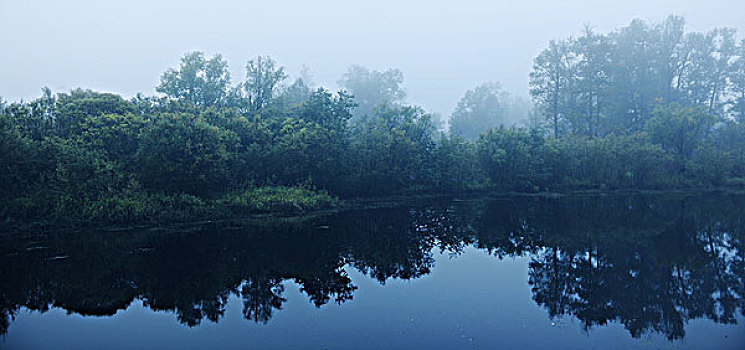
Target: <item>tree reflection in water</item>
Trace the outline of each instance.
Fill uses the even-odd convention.
[[[735,323],[737,314],[743,312],[745,258],[743,254],[743,220],[745,212],[745,197],[733,195],[709,196],[659,196],[515,197],[352,212],[298,220],[269,220],[207,224],[193,227],[110,232],[27,234],[4,238],[0,247],[0,332],[5,334],[20,307],[43,312],[55,307],[82,315],[107,316],[127,308],[137,298],[149,309],[173,311],[181,323],[194,327],[206,319],[216,323],[225,313],[230,294],[242,298],[244,318],[259,323],[267,323],[283,306],[286,281],[294,281],[317,308],[332,301],[340,304],[352,299],[357,288],[344,268],[353,268],[383,284],[390,279],[415,279],[430,273],[434,265],[433,251],[458,254],[469,244],[499,257],[530,256],[528,280],[536,303],[547,310],[549,317],[575,316],[587,330],[613,322],[621,323],[635,338],[649,332],[662,333],[671,340],[683,338],[685,322],[702,317],[723,324]]]

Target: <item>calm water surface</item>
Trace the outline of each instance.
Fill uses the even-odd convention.
[[[137,230],[48,233],[33,232],[1,238],[0,251],[0,346],[4,349],[198,348],[285,349],[417,348],[514,349],[745,349],[745,301],[745,195],[674,194],[670,195],[535,197],[448,200],[298,219],[268,219]]]

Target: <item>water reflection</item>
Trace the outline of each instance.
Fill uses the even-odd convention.
[[[149,309],[173,312],[184,325],[195,326],[206,320],[217,322],[224,316],[230,295],[240,296],[243,316],[252,322],[267,323],[286,304],[285,290],[288,280],[297,283],[310,302],[318,308],[331,302],[340,304],[353,298],[357,288],[344,269],[353,268],[383,284],[390,279],[414,279],[429,274],[434,266],[433,251],[457,255],[469,244],[494,254],[496,263],[503,257],[530,256],[528,279],[534,301],[546,310],[550,318],[575,317],[588,329],[614,322],[622,324],[634,338],[649,332],[662,333],[671,340],[684,337],[688,320],[703,318],[722,324],[734,323],[743,309],[745,262],[743,254],[743,219],[745,212],[745,197],[732,195],[709,196],[660,196],[569,197],[565,198],[524,197],[490,200],[454,201],[401,208],[360,211],[300,220],[271,220],[206,224],[184,228],[57,234],[28,234],[2,241],[0,254],[0,333],[6,333],[16,313],[22,308],[44,312],[53,307],[86,316],[110,316],[139,299]]]
[[[477,240],[480,245],[500,256],[529,253],[533,257],[529,266],[529,280],[535,301],[547,310],[550,318],[571,315],[582,321],[586,329],[613,321],[623,324],[634,338],[651,331],[664,334],[670,341],[685,336],[684,325],[690,319],[707,318],[717,323],[728,324],[736,322],[736,312],[743,312],[745,266],[743,262],[743,198],[692,198],[664,199],[652,197],[635,197],[606,199],[594,197],[562,201],[536,201],[530,210],[520,212],[515,203],[496,203],[487,209]]]

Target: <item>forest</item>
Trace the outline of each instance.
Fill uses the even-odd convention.
[[[707,32],[686,32],[684,18],[672,16],[656,24],[638,20],[608,33],[596,33],[589,26],[579,36],[553,41],[535,58],[529,84],[532,104],[503,92],[498,83],[486,83],[466,92],[445,126],[442,117],[406,103],[402,72],[396,69],[377,71],[353,64],[339,80],[339,92],[315,87],[306,75],[291,80],[284,67],[266,55],[247,61],[245,78],[234,83],[220,54],[209,56],[197,51],[184,54],[179,65],[162,73],[156,96],[138,95],[128,100],[117,94],[80,89],[56,93],[45,87],[37,100],[0,103],[0,225],[14,227],[23,225],[157,222],[230,217],[259,212],[296,212],[335,207],[345,200],[396,195],[446,194],[473,191],[556,192],[587,190],[657,190],[745,186],[745,40],[738,41],[735,30],[721,27]]]

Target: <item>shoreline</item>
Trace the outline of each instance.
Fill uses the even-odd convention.
[[[33,222],[24,226],[11,226],[0,229],[0,236],[6,236],[25,233],[34,234],[52,233],[65,231],[76,232],[83,230],[94,230],[108,232],[121,232],[158,227],[171,228],[234,222],[244,222],[258,220],[302,221],[350,211],[362,211],[413,205],[420,205],[425,201],[435,201],[460,202],[482,200],[497,200],[518,197],[529,197],[553,199],[572,197],[625,196],[685,195],[712,194],[745,195],[745,186],[722,186],[706,188],[680,188],[659,190],[637,189],[556,191],[534,192],[501,191],[492,189],[434,193],[402,194],[374,197],[361,197],[341,199],[334,198],[333,204],[329,207],[313,208],[298,210],[273,210],[238,213],[228,206],[212,206],[209,214],[189,220],[135,220],[128,224],[106,222],[99,224],[83,221],[63,223],[45,222]],[[232,212],[228,215],[220,215],[215,213]]]

